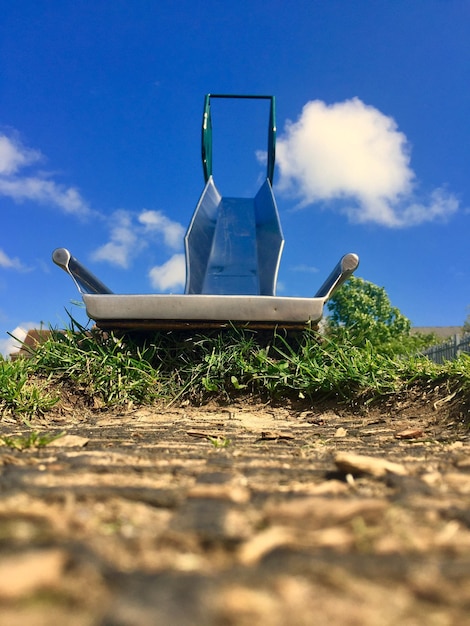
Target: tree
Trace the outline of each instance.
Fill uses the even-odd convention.
[[[463,331],[465,334],[470,333],[470,313],[468,313],[463,325]]]
[[[389,298],[384,288],[357,277],[352,276],[332,297],[327,304],[330,314],[327,327],[329,335],[337,339],[350,341],[356,345],[362,345],[367,341],[383,351],[391,353],[401,353],[419,349],[423,344],[424,338],[410,336],[411,323],[397,308],[392,306]]]

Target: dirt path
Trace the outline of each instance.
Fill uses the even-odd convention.
[[[399,406],[358,415],[341,408],[297,410],[280,407],[241,404],[225,407],[142,408],[122,415],[98,411],[78,414],[65,406],[43,426],[49,431],[66,429],[67,435],[44,448],[19,451],[0,446],[0,623],[4,626],[74,625],[131,626],[157,625],[244,626],[403,625],[445,626],[470,624],[470,436],[457,420],[449,424],[446,403],[434,406],[405,402]],[[2,435],[16,433],[17,426],[1,423]]]

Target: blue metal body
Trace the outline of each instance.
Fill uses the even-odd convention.
[[[236,295],[275,295],[278,270],[284,242],[277,208],[272,189],[275,155],[275,100],[273,96],[235,96],[210,94],[205,97],[202,128],[202,160],[206,184],[197,206],[185,237],[186,265],[186,294]],[[217,189],[212,173],[212,125],[210,109],[210,98],[245,98],[270,100],[270,115],[268,131],[268,154],[267,177],[254,198],[241,198],[223,197]]]

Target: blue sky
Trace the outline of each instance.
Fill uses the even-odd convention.
[[[466,0],[304,0],[294,1],[157,0],[107,1],[51,0],[0,0],[0,214],[0,350],[9,351],[7,331],[45,324],[61,326],[67,322],[66,308],[84,322],[84,313],[72,301],[80,299],[71,280],[50,262],[53,248],[65,246],[116,292],[126,293],[181,292],[183,279],[183,236],[204,185],[200,155],[200,129],[205,93],[263,94],[276,96],[278,137],[275,192],[286,242],[279,275],[279,295],[312,295],[343,253],[357,252],[362,261],[357,275],[385,287],[392,301],[417,326],[463,324],[469,303],[470,163],[470,3]],[[261,154],[266,148],[267,109],[264,102],[213,101],[214,177],[222,195],[253,196],[265,171]]]

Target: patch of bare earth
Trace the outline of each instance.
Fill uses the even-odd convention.
[[[220,407],[141,408],[123,413],[64,409],[40,424],[40,431],[66,431],[66,436],[43,448],[22,450],[0,447],[0,621],[2,626],[79,625],[122,626],[166,625],[237,626],[302,626],[340,624],[347,626],[407,625],[448,626],[470,624],[470,438],[459,417],[449,420],[449,403],[404,401],[391,407],[355,413],[340,406],[297,408],[242,404]],[[18,427],[4,422],[0,424],[3,436],[18,433]]]

